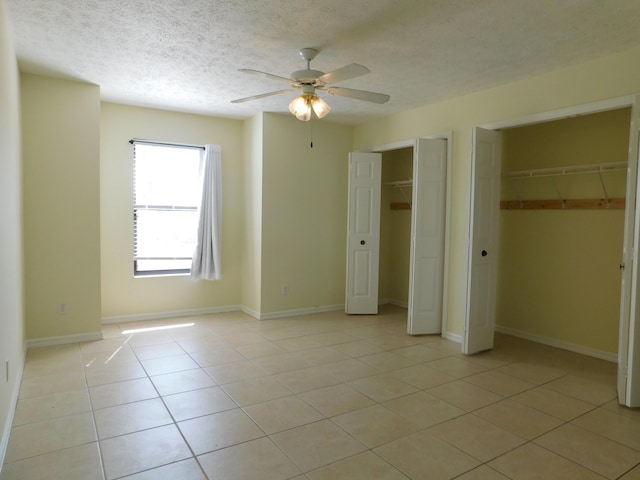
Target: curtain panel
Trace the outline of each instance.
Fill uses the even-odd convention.
[[[193,256],[191,270],[191,277],[195,279],[216,280],[221,279],[221,223],[222,197],[221,146],[207,144],[201,156],[201,186],[202,192],[199,210],[199,220],[196,249]]]

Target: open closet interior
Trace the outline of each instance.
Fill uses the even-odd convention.
[[[382,178],[380,228],[379,284],[379,303],[389,303],[404,307],[408,305],[410,265],[411,217],[411,207],[413,176],[413,146],[399,149],[382,152]]]
[[[621,278],[619,267],[622,258],[627,159],[629,140],[630,108],[625,108],[549,122],[503,130],[500,235],[496,321],[496,330],[614,360],[618,347]]]

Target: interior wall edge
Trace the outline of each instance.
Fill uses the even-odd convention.
[[[6,419],[0,440],[0,474],[3,466],[7,450],[16,410],[24,368],[26,360],[27,345],[25,343],[23,347],[22,358],[21,362],[20,362],[16,373],[12,390],[12,394],[9,405],[9,410],[7,413]]]

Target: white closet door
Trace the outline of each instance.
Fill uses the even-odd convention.
[[[349,314],[376,314],[378,310],[378,285],[379,263],[380,227],[380,208],[381,186],[382,154],[376,153],[370,153],[352,152],[349,157],[348,237],[347,242],[347,277],[345,311]]]
[[[418,139],[414,156],[412,216],[412,232],[408,310],[408,334],[427,334],[440,333],[442,328],[445,220],[447,141],[443,139]]]
[[[619,330],[618,364],[617,387],[619,403],[631,407],[640,407],[640,325],[637,321],[639,292],[637,252],[640,247],[640,208],[637,201],[638,189],[639,138],[640,122],[640,97],[636,97],[632,109],[627,176],[625,219],[623,252],[622,265],[621,300]]]
[[[493,348],[495,324],[498,254],[501,162],[501,132],[476,128],[473,132],[472,173],[468,269],[467,276],[467,294],[463,351],[466,355]]]

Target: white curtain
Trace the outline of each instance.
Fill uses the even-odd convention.
[[[221,231],[221,211],[222,193],[221,170],[221,147],[217,145],[206,145],[201,158],[202,195],[199,211],[199,222],[196,248],[192,259],[191,274],[192,278],[211,280],[217,280],[221,278],[221,249],[220,245]]]

